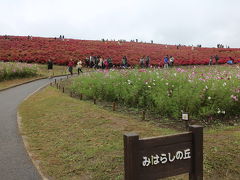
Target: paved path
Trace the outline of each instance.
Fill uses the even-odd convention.
[[[17,110],[18,106],[27,96],[35,91],[40,88],[54,80],[54,79],[44,79],[40,80],[26,84],[0,92],[0,180],[38,180],[42,179],[25,150],[21,135],[20,136],[17,121]]]

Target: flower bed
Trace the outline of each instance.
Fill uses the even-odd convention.
[[[197,67],[164,69],[151,69],[147,70],[143,69],[137,70],[124,70],[116,71],[114,70],[87,74],[75,79],[71,86],[72,91],[77,94],[81,93],[90,98],[96,98],[103,99],[107,101],[115,101],[119,103],[160,114],[162,116],[178,119],[181,115],[182,112],[188,112],[193,119],[199,119],[204,118],[209,120],[212,119],[222,119],[232,117],[240,116],[240,71],[239,66],[223,66],[221,67]]]
[[[21,63],[8,63],[0,62],[0,81],[9,80],[9,79],[22,78],[36,76],[37,74],[37,67],[38,66],[29,64]]]
[[[167,55],[175,57],[175,65],[201,65],[209,63],[210,56],[218,55],[220,59],[217,63],[221,64],[226,63],[230,56],[236,61],[234,62],[239,62],[240,58],[240,49],[220,48],[203,48],[195,47],[193,50],[191,46],[183,46],[179,47],[174,45],[154,44],[146,43],[126,42],[112,41],[105,41],[105,42],[89,40],[83,40],[65,39],[64,41],[59,39],[34,37],[31,40],[26,37],[14,36],[10,36],[6,39],[4,36],[0,36],[0,60],[7,61],[15,61],[41,63],[46,63],[49,58],[53,60],[54,64],[65,65],[72,59],[75,61],[79,59],[83,60],[87,57],[92,56],[101,56],[104,58],[111,57],[113,61],[113,64],[120,65],[123,56],[127,56],[129,65],[139,65],[139,59],[143,56],[151,56],[150,64],[152,65],[163,66],[163,58]]]

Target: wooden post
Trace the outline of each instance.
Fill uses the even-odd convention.
[[[116,109],[116,102],[113,102],[113,111],[117,110]]]
[[[124,142],[124,162],[125,176],[125,180],[137,180],[137,169],[136,165],[137,155],[137,149],[138,145],[139,137],[137,134],[133,133],[127,133],[129,134],[124,134],[124,138],[123,136]]]
[[[146,111],[144,110],[143,109],[142,116],[142,120],[145,120]]]
[[[94,104],[96,104],[96,98],[93,99]]]
[[[192,180],[203,180],[203,126],[195,125],[190,125],[189,128],[189,132],[190,130],[193,134],[193,143],[192,150],[193,154],[192,158],[193,158],[192,168],[192,173],[189,173],[189,179]]]
[[[185,126],[187,132],[189,129],[189,120],[185,120]]]
[[[55,80],[55,85],[56,83],[56,78]]]
[[[81,92],[80,95],[80,100],[82,100],[83,96]]]
[[[64,94],[64,87],[62,87],[62,91]]]

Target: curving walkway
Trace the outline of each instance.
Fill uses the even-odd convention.
[[[17,121],[17,110],[18,106],[26,97],[55,79],[43,79],[12,88],[4,91],[0,91],[0,180],[38,180],[42,179],[32,162],[25,149],[22,139],[21,134],[20,136]]]

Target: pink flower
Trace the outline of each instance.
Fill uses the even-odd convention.
[[[238,101],[238,97],[233,95],[231,95],[231,97],[234,101]]]
[[[139,69],[139,72],[146,72],[146,69]]]

